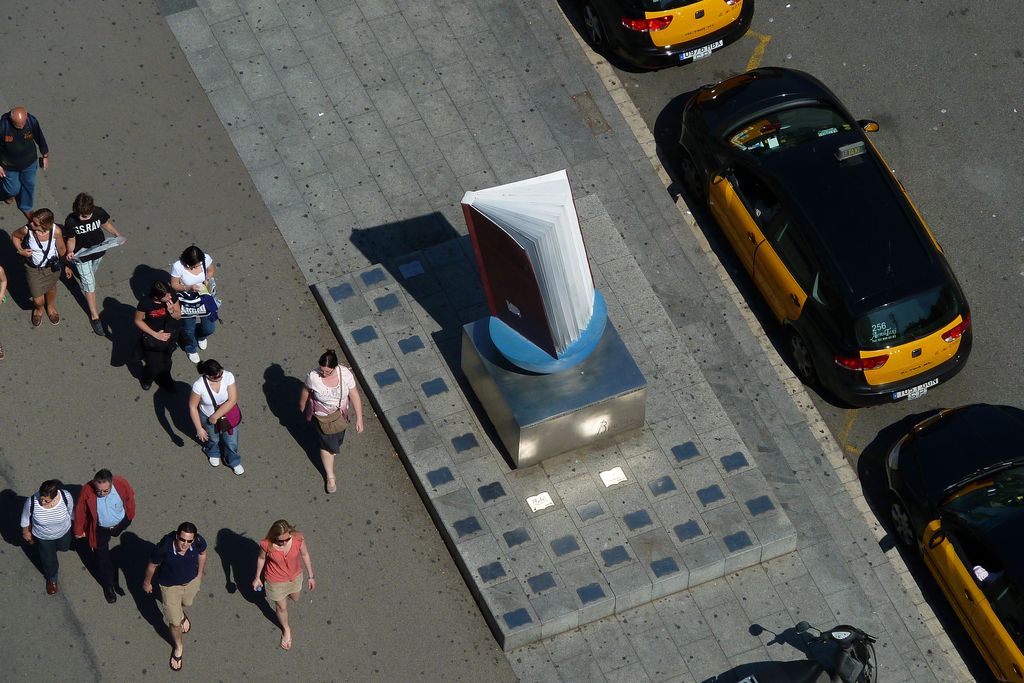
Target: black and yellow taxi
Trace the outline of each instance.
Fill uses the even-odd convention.
[[[1024,543],[1024,411],[1012,407],[977,404],[941,411],[918,423],[891,448],[886,464],[890,494],[890,514],[894,535],[905,547],[917,550],[998,681],[1024,682]]]
[[[742,264],[785,331],[793,367],[805,384],[819,383],[841,401],[858,406],[917,398],[962,369],[972,346],[970,309],[939,245],[900,184],[864,133],[879,130],[875,121],[853,119],[834,94],[807,73],[781,68],[762,68],[696,90],[684,107],[680,145],[681,177],[692,198],[707,205]]]
[[[637,67],[650,69],[692,62],[709,56],[715,51],[737,40],[749,29],[754,7],[754,0],[579,0],[584,36],[598,52],[613,53]]]

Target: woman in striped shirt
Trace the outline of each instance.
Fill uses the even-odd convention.
[[[37,546],[46,584],[47,595],[55,595],[59,589],[57,581],[59,566],[56,551],[66,551],[70,549],[72,538],[73,498],[59,480],[47,480],[40,485],[39,491],[27,499],[22,512],[21,523],[23,538],[27,544]]]

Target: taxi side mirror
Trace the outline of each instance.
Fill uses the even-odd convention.
[[[877,132],[880,128],[878,123],[876,121],[868,119],[862,119],[857,122],[865,132]]]

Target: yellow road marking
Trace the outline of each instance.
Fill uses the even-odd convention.
[[[747,71],[758,68],[764,56],[765,51],[768,44],[772,39],[771,35],[761,34],[751,30],[746,35],[756,39],[758,43],[754,49],[750,58],[746,66]]]
[[[860,449],[847,442],[848,437],[857,418],[859,412],[850,410],[847,415],[842,428],[837,435],[837,440],[842,446],[845,451],[851,453],[856,454],[860,454]]]

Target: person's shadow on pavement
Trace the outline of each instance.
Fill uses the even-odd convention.
[[[5,489],[0,494],[0,535],[7,544],[18,547],[41,574],[42,568],[38,554],[34,547],[24,542],[20,520],[26,498],[11,489]]]
[[[153,594],[144,593],[142,586],[150,559],[156,545],[141,538],[131,531],[126,531],[120,535],[120,543],[111,548],[111,557],[114,564],[123,574],[126,589],[133,599],[140,614],[154,629],[157,633],[171,644],[170,634],[156,600],[156,587]]]
[[[274,625],[278,623],[274,610],[267,601],[263,592],[255,592],[252,587],[259,551],[258,542],[229,528],[223,528],[218,531],[215,551],[220,557],[227,582],[225,588],[229,594],[239,593],[248,602],[258,606],[265,617]]]
[[[111,367],[127,367],[134,379],[142,379],[142,358],[140,342],[140,332],[134,322],[135,306],[123,303],[112,297],[107,297],[103,300],[101,319],[112,343],[110,363]]]
[[[164,388],[154,385],[153,401],[155,414],[159,423],[167,433],[174,444],[180,448],[185,446],[185,440],[178,434],[192,435],[188,438],[198,446],[202,446],[194,434],[194,426],[189,415],[188,402],[191,391],[191,385],[175,380],[175,392],[171,393]]]
[[[280,364],[274,363],[265,370],[263,387],[266,403],[272,413],[295,441],[302,448],[313,467],[323,475],[316,429],[307,422],[298,408],[300,394],[304,384],[302,380],[287,376]]]

